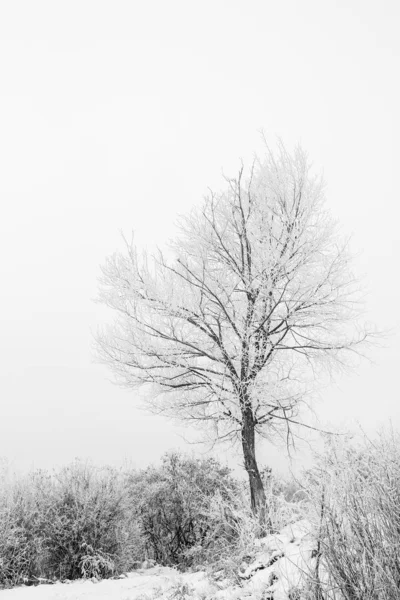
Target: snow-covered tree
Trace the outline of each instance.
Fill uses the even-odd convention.
[[[226,189],[218,194],[212,193],[179,224],[180,229],[170,253],[160,252],[155,256],[139,253],[132,243],[127,243],[127,251],[110,256],[102,269],[100,301],[119,312],[115,324],[99,334],[97,339],[99,355],[112,369],[122,385],[131,387],[144,386],[150,406],[155,410],[201,425],[210,425],[217,440],[236,439],[240,441],[250,485],[252,509],[263,519],[266,499],[256,457],[256,434],[269,435],[283,426],[289,436],[308,384],[322,358],[326,364],[341,363],[368,335],[354,327],[357,316],[357,288],[349,266],[349,256],[324,205],[322,178],[311,174],[307,154],[299,147],[291,155],[281,144],[276,155],[267,148],[265,157],[255,160],[247,176],[242,167],[235,179],[226,179]]]

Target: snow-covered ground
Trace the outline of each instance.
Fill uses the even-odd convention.
[[[129,573],[119,579],[99,581],[93,580],[76,581],[69,583],[55,583],[54,585],[22,586],[0,592],[0,600],[95,600],[103,598],[110,600],[237,600],[242,599],[291,600],[304,583],[306,574],[312,574],[315,564],[315,554],[316,544],[311,534],[310,524],[305,520],[283,528],[279,534],[269,536],[258,541],[258,552],[253,562],[240,570],[241,585],[233,585],[226,581],[211,581],[204,572],[192,573],[180,573],[175,569],[157,566]]]
[[[180,574],[176,570],[165,567],[155,567],[144,571],[139,571],[127,574],[127,576],[120,579],[95,582],[91,580],[74,581],[68,584],[64,583],[57,583],[53,585],[22,586],[0,592],[2,600],[92,600],[104,598],[111,600],[142,600],[173,597],[178,597],[181,589],[183,595],[186,589],[193,592],[195,586],[199,588],[209,585],[204,573],[198,574]]]

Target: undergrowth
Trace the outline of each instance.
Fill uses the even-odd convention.
[[[259,523],[251,512],[247,485],[233,477],[229,470],[213,459],[196,459],[173,453],[165,456],[160,466],[139,471],[98,468],[78,461],[53,473],[38,471],[16,478],[3,471],[0,480],[0,585],[4,587],[24,583],[84,578],[108,579],[147,563],[174,566],[182,570],[205,570],[217,581],[239,582],[241,573],[260,553],[258,539]],[[267,519],[276,533],[286,525],[306,518],[313,523],[317,543],[312,570],[305,578],[306,584],[291,594],[300,600],[397,600],[400,596],[400,438],[392,433],[371,441],[366,438],[361,444],[331,441],[315,467],[298,484],[277,479],[267,470],[264,475],[267,498]]]
[[[331,441],[326,452],[319,460],[319,466],[308,475],[308,486],[315,510],[315,523],[319,530],[320,568],[315,575],[313,585],[313,600],[330,600],[334,599],[355,600],[397,600],[400,596],[400,436],[392,432],[384,432],[372,441],[366,437],[359,444]]]
[[[70,580],[82,578],[108,578],[133,569],[145,561],[190,570],[207,570],[213,574],[221,572],[222,576],[237,579],[238,567],[256,553],[255,540],[258,523],[250,511],[247,485],[235,479],[228,468],[210,458],[200,460],[174,453],[165,455],[159,467],[150,467],[141,471],[131,470],[120,471],[110,468],[97,468],[90,464],[77,461],[53,473],[38,470],[21,477],[12,477],[3,470],[0,489],[0,585],[9,587],[22,583],[34,584],[39,581]],[[268,477],[269,517],[276,529],[297,518],[299,504],[287,502],[288,487]]]

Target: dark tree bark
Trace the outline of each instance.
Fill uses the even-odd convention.
[[[267,519],[267,501],[264,487],[257,462],[255,448],[255,425],[253,413],[250,407],[245,407],[242,412],[243,416],[243,422],[241,434],[241,438],[245,469],[247,473],[249,480],[252,513],[258,517],[260,526],[259,533],[260,536],[264,535],[271,530],[271,524],[269,519]]]

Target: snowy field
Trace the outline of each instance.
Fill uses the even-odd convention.
[[[73,600],[77,599],[94,600],[98,598],[106,598],[110,600],[134,600],[156,598],[171,597],[182,588],[183,590],[185,583],[193,588],[193,583],[197,583],[199,579],[199,574],[180,575],[176,570],[164,567],[156,567],[146,571],[130,573],[125,577],[117,580],[107,580],[96,582],[89,580],[76,581],[69,584],[63,583],[57,583],[53,585],[23,586],[1,592],[1,600],[50,600],[54,599],[65,600]],[[200,577],[204,580],[204,574]]]

